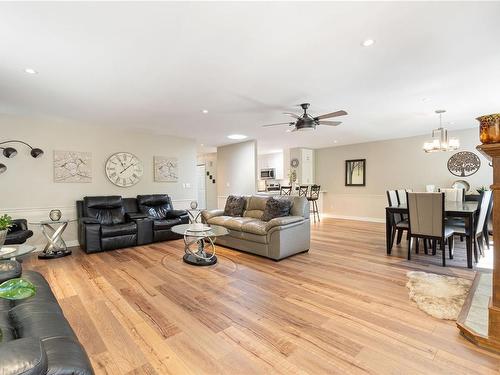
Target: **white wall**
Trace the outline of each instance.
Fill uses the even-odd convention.
[[[197,155],[197,165],[205,165],[206,171],[210,173],[210,176],[205,175],[206,189],[206,203],[207,209],[217,209],[217,181],[218,183],[217,174],[217,153],[208,153],[208,154]],[[214,184],[212,180],[216,181]],[[209,177],[212,176],[212,179]]]
[[[44,150],[45,154],[39,159],[33,159],[29,154],[29,149],[21,145],[14,145],[19,154],[11,160],[0,155],[1,162],[7,165],[8,169],[5,173],[0,175],[0,213],[7,213],[16,218],[41,219],[48,219],[48,212],[55,208],[61,209],[64,217],[76,218],[75,201],[91,195],[121,195],[125,197],[134,197],[139,194],[166,193],[172,196],[175,208],[187,207],[190,201],[196,198],[196,145],[194,140],[93,126],[76,126],[72,124],[15,117],[0,117],[0,140],[20,139]],[[92,183],[53,183],[53,154],[53,150],[92,152]],[[140,182],[134,186],[127,188],[121,188],[114,185],[107,179],[104,169],[105,162],[110,155],[121,151],[132,152],[143,162],[144,173]],[[153,155],[178,157],[179,161],[179,181],[175,183],[154,182],[153,171]],[[76,226],[73,222],[68,228],[63,238],[73,246],[76,242]],[[34,238],[29,241],[36,246],[45,242],[40,233],[39,227],[29,226],[36,231]]]
[[[224,208],[226,197],[232,194],[240,195],[253,194],[257,191],[257,142],[252,140],[244,142],[218,147],[217,152],[217,175],[218,179],[217,184],[218,206]]]
[[[452,175],[447,168],[447,161],[455,152],[432,153],[428,154],[422,151],[422,143],[430,137],[424,136],[327,148],[316,150],[316,182],[322,186],[322,190],[326,191],[323,207],[324,213],[337,217],[358,218],[381,221],[385,220],[385,213],[384,209],[387,204],[386,190],[391,189],[410,188],[416,191],[424,191],[427,184],[433,184],[437,187],[449,187],[456,180],[463,179],[469,182],[473,191],[480,186],[489,186],[492,182],[492,169],[485,158],[474,149],[479,143],[477,128],[469,130],[455,131],[451,135],[459,137],[461,144],[459,151],[472,151],[479,155],[481,160],[481,166],[478,172],[470,177],[462,178]],[[366,159],[366,187],[345,187],[345,159]]]

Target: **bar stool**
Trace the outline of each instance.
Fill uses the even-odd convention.
[[[316,221],[316,215],[318,219],[319,222],[320,220],[319,211],[318,207],[317,202],[319,198],[320,189],[320,185],[312,185],[311,187],[310,194],[307,198],[307,200],[311,203],[312,207],[312,211],[314,220],[315,223]]]
[[[292,186],[281,186],[280,189],[280,195],[286,195],[290,196],[292,192]]]
[[[307,199],[308,189],[309,191],[309,186],[307,185],[302,185],[300,186],[299,187],[299,197],[306,197]]]

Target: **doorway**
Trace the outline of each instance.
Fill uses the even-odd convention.
[[[197,165],[197,183],[198,189],[197,193],[198,209],[206,209],[206,168],[204,164],[202,165]]]

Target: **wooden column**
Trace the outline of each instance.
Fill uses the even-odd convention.
[[[494,257],[492,278],[493,282],[492,289],[492,294],[489,305],[488,332],[488,339],[495,347],[500,347],[500,259],[500,144],[484,144],[476,148],[493,163],[493,184],[491,187],[493,194],[493,228],[494,252],[493,257]]]

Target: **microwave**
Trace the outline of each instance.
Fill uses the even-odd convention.
[[[269,168],[265,169],[261,169],[260,174],[260,178],[263,179],[275,179],[275,169],[273,168]]]

